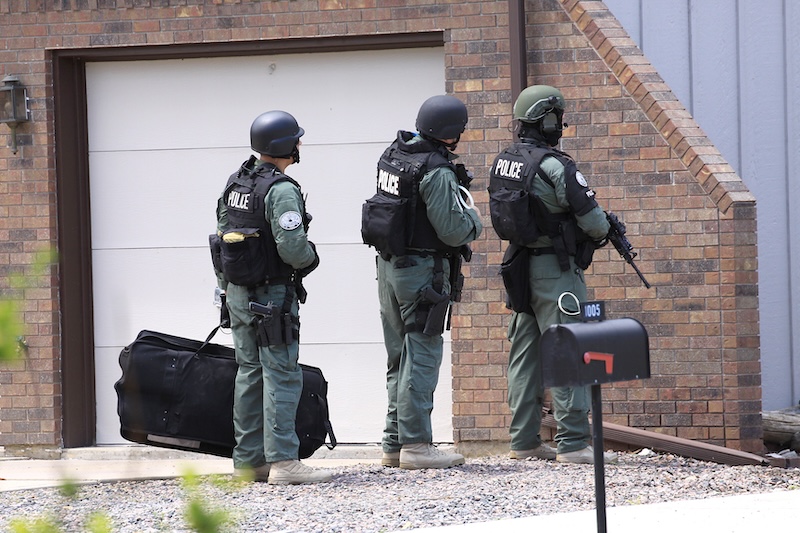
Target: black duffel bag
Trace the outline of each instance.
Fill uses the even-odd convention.
[[[230,457],[235,444],[233,425],[234,382],[238,367],[231,347],[209,343],[219,328],[215,328],[204,342],[146,330],[140,332],[134,342],[123,349],[118,357],[123,375],[114,385],[117,395],[122,438],[137,443]],[[296,416],[296,431],[300,441],[299,459],[306,459],[324,444],[331,450],[337,445],[329,418],[327,399],[327,382],[319,368],[301,364],[303,375],[303,389]]]

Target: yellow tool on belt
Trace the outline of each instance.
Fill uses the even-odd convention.
[[[234,232],[227,232],[223,234],[222,239],[227,243],[238,243],[243,241],[247,238],[260,236],[258,232],[251,234],[246,235],[240,232]]]

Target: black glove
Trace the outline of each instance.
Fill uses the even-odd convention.
[[[314,259],[311,264],[307,266],[297,270],[298,276],[302,278],[308,275],[318,267],[319,263],[319,257],[316,251],[315,244],[309,240],[309,244],[314,252]]]

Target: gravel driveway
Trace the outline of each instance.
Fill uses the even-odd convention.
[[[325,484],[301,486],[275,486],[234,482],[230,476],[204,476],[193,490],[182,479],[102,483],[78,487],[75,495],[67,498],[57,488],[5,492],[0,510],[0,531],[7,531],[12,518],[50,517],[65,531],[84,531],[82,524],[90,513],[100,510],[111,520],[114,532],[191,532],[184,515],[189,494],[200,494],[207,508],[224,510],[232,521],[226,531],[250,532],[384,532],[595,509],[594,471],[592,465],[573,465],[537,460],[517,461],[497,456],[468,460],[464,466],[443,470],[407,471],[366,464],[335,468],[335,480]],[[606,498],[609,507],[800,489],[800,470],[758,466],[728,466],[646,451],[638,453],[621,453],[619,463],[605,468]]]

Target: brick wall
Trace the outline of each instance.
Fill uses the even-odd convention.
[[[604,420],[750,451],[761,451],[759,343],[758,339],[755,199],[602,3],[571,0],[527,1],[529,81],[561,88],[568,102],[566,121],[571,124],[564,137],[562,148],[574,155],[605,209],[618,213],[626,223],[630,240],[641,254],[637,263],[654,288],[646,290],[633,272],[610,246],[598,252],[587,274],[591,299],[607,301],[609,317],[632,316],[646,325],[650,338],[652,379],[604,386]],[[459,308],[459,329],[454,333],[456,358],[454,373],[456,435],[465,448],[478,448],[507,439],[508,410],[504,403],[504,367],[509,346],[503,335],[508,316],[502,307],[502,289],[496,274],[502,249],[491,230],[479,246],[489,265],[471,268],[471,303]],[[499,126],[507,119],[510,106],[507,92],[500,91]],[[510,137],[500,127],[501,144]]]
[[[598,253],[588,276],[592,298],[608,301],[609,316],[633,316],[646,324],[651,340],[652,379],[604,387],[605,420],[760,452],[760,375],[758,341],[755,210],[752,196],[601,2],[570,0],[527,0],[529,81],[560,86],[569,102],[564,148],[576,156],[604,208],[618,213],[627,225],[629,238],[641,254],[638,264],[655,288],[647,291],[625,263],[606,248]],[[31,267],[34,251],[55,245],[55,161],[53,141],[52,49],[215,42],[444,30],[447,90],[467,102],[471,118],[460,148],[464,161],[476,171],[476,197],[488,230],[475,245],[463,302],[457,305],[453,331],[454,438],[463,448],[502,447],[508,438],[505,370],[508,348],[505,332],[509,317],[497,271],[503,248],[489,225],[486,188],[489,163],[511,138],[509,130],[511,103],[507,1],[313,0],[238,1],[232,0],[0,0],[0,75],[17,74],[29,88],[34,121],[19,128],[20,153],[13,155],[7,147],[7,129],[0,125],[0,290],[9,295],[9,272]],[[26,362],[0,369],[0,446],[60,446],[58,271],[51,275],[35,277],[24,295],[26,336],[31,348]]]

